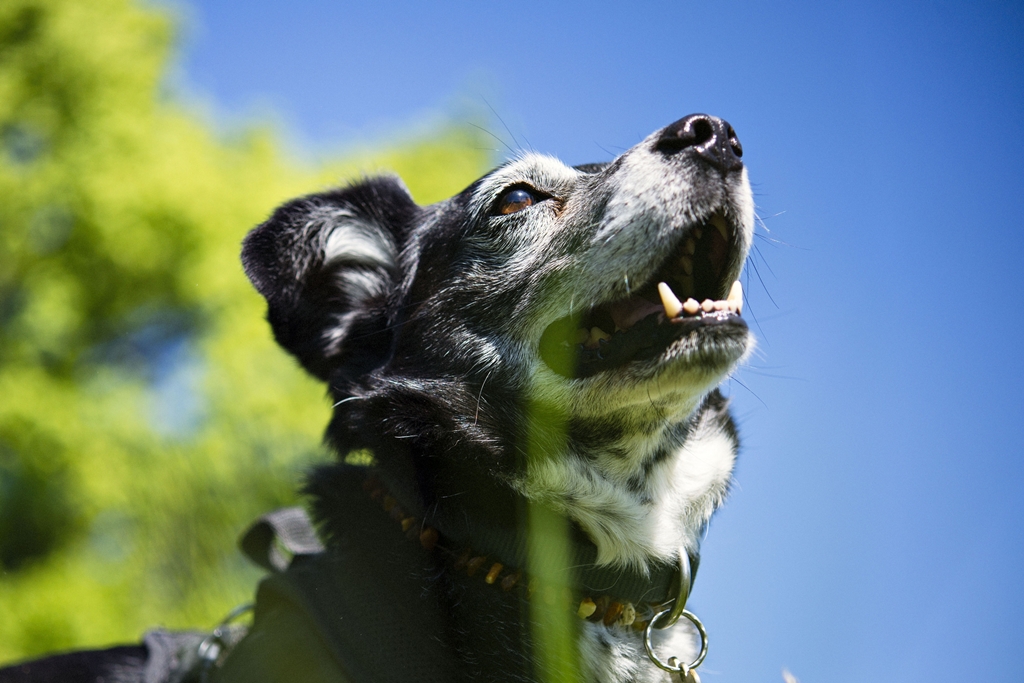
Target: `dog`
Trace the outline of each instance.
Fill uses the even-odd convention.
[[[740,276],[753,236],[753,201],[739,139],[727,121],[696,113],[657,131],[610,163],[570,167],[551,157],[528,152],[502,165],[445,202],[418,207],[398,177],[378,177],[288,202],[246,237],[241,255],[246,273],[268,305],[268,320],[278,343],[327,386],[334,406],[326,437],[343,459],[312,474],[306,489],[331,560],[304,579],[261,589],[253,632],[227,657],[221,680],[327,680],[296,672],[311,661],[332,660],[339,680],[596,681],[607,683],[699,679],[695,670],[707,639],[693,614],[671,629],[697,568],[701,535],[727,492],[738,448],[737,432],[719,387],[755,344],[742,315]],[[543,629],[544,608],[567,624],[565,644]],[[566,580],[555,588],[536,580],[545,563]],[[551,558],[538,519],[554,520]]]

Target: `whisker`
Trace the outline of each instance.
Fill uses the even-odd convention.
[[[524,149],[520,144],[506,123],[486,98],[482,98],[490,110],[495,115],[512,138],[517,147],[521,149]],[[529,141],[527,139],[527,146],[525,149],[533,149],[529,144]]]
[[[730,378],[730,381],[736,383],[746,390],[764,406],[765,408],[770,409],[767,403],[762,399],[751,389],[745,384],[734,376]]]
[[[515,149],[510,146],[503,140],[492,132],[481,126],[471,122],[468,122],[470,126],[476,128],[489,135],[502,144],[505,148],[509,150],[510,154],[514,155],[517,153]],[[501,151],[496,149],[495,151]]]

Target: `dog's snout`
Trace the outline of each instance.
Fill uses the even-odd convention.
[[[723,171],[733,171],[742,168],[742,147],[734,130],[729,123],[720,118],[704,114],[693,114],[677,121],[664,128],[656,143],[656,148],[663,153],[671,155],[688,151],[702,158]]]

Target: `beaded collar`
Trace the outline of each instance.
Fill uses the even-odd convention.
[[[674,565],[652,565],[646,573],[596,566],[596,547],[589,543],[576,545],[571,584],[561,589],[546,585],[541,587],[521,569],[526,565],[524,543],[509,532],[494,531],[473,537],[467,523],[460,524],[451,520],[429,519],[408,512],[375,474],[369,474],[361,487],[396,523],[408,539],[419,543],[426,551],[438,551],[452,570],[506,592],[518,590],[531,600],[539,589],[541,599],[553,606],[560,603],[572,608],[579,618],[591,622],[643,631],[653,617],[673,601],[678,591],[680,568]]]

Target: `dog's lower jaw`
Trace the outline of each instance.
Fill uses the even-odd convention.
[[[700,406],[702,399],[749,357],[756,345],[754,337],[742,323],[726,331],[704,332],[699,338],[696,333],[677,340],[660,358],[634,362],[582,379],[567,379],[548,367],[538,354],[527,349],[520,349],[519,357],[526,361],[522,381],[528,385],[527,393],[534,403],[548,405],[551,410],[576,418],[594,419],[621,410],[647,411],[654,408],[662,412],[661,420],[668,422],[684,420]]]

